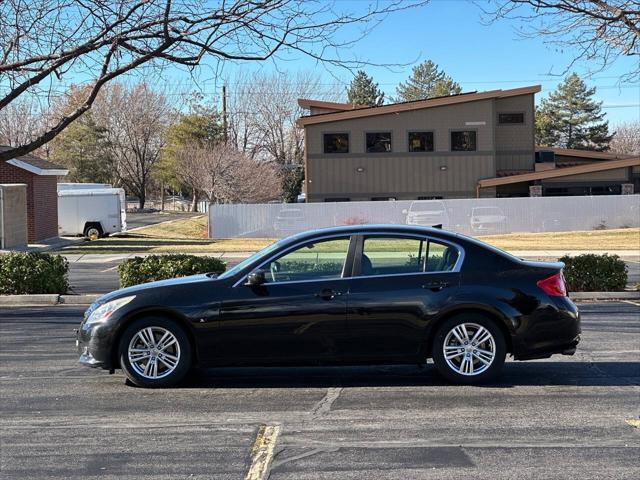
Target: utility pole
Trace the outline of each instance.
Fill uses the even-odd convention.
[[[223,140],[225,144],[227,144],[228,138],[227,116],[226,95],[226,87],[224,84],[222,87],[222,112],[223,134]]]

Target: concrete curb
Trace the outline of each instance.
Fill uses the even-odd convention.
[[[60,304],[79,305],[91,304],[98,298],[103,294],[84,294],[82,295],[60,295],[59,302]]]
[[[0,305],[7,306],[37,305],[54,305],[58,303],[60,295],[56,294],[34,294],[32,295],[0,295]]]
[[[624,291],[622,292],[577,292],[569,293],[569,297],[574,300],[640,300],[640,291]]]

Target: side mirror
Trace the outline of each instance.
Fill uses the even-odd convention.
[[[248,275],[245,285],[248,286],[256,286],[264,284],[266,281],[265,274],[265,270],[255,270]]]

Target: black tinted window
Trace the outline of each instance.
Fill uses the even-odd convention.
[[[349,135],[346,133],[336,133],[334,134],[324,134],[324,153],[349,153]]]
[[[451,134],[451,151],[476,151],[476,131],[452,131]]]
[[[459,253],[457,248],[434,241],[429,241],[427,262],[426,269],[427,272],[444,272],[453,270],[458,259]]]
[[[409,143],[408,147],[410,152],[429,152],[434,150],[433,132],[409,132]]]
[[[374,133],[366,133],[366,149],[367,153],[372,153],[391,152],[391,132],[376,132]]]
[[[498,116],[498,124],[524,124],[524,113],[499,113]]]

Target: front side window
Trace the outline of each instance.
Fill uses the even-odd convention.
[[[266,283],[271,283],[295,281],[320,280],[341,278],[349,247],[350,239],[345,238],[326,240],[308,244],[271,261],[263,267],[266,271]]]
[[[341,153],[349,153],[349,133],[332,133],[330,134],[324,134],[323,138],[324,150],[324,154]]]
[[[424,262],[427,251],[427,241],[423,239],[390,237],[372,237],[364,239],[363,252],[361,257],[360,274],[361,276],[419,273],[424,271]]]
[[[428,249],[426,267],[426,272],[447,272],[453,270],[459,257],[459,252],[457,248],[434,241],[430,240],[428,245]]]
[[[471,130],[469,131],[451,131],[451,151],[476,151],[476,131]]]
[[[391,132],[375,132],[373,133],[366,133],[366,149],[367,153],[376,153],[391,152]]]
[[[434,150],[433,132],[410,132],[408,142],[409,140],[409,152],[430,152]]]

